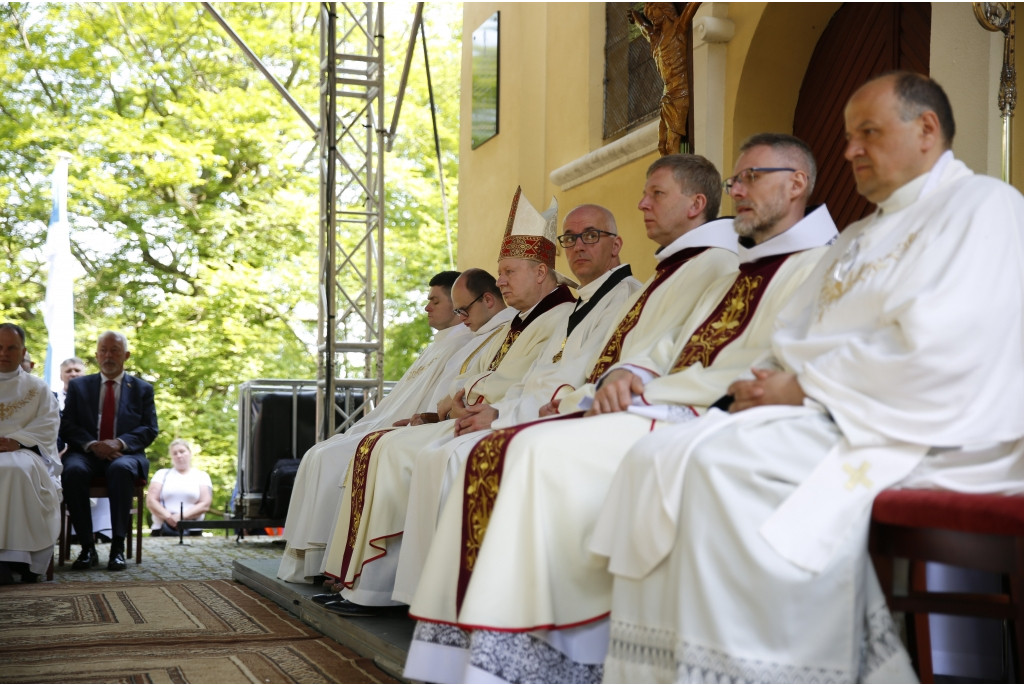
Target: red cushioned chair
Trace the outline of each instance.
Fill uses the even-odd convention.
[[[878,577],[891,610],[906,613],[911,655],[922,682],[933,682],[928,614],[934,613],[1002,619],[1008,631],[1013,673],[1020,678],[1021,656],[1024,651],[1024,496],[972,495],[930,490],[887,490],[879,494],[874,502],[869,538],[869,548]],[[935,562],[1000,574],[1004,592],[991,594],[928,591],[925,575],[925,562]],[[909,582],[902,583],[906,593],[894,594],[894,558],[908,559]]]
[[[145,512],[145,490],[147,480],[139,478],[134,482],[134,505],[129,512],[134,519],[135,545],[135,560],[137,564],[141,563],[143,511]],[[63,566],[65,562],[70,556],[70,518],[65,504],[62,500],[61,507],[61,526],[58,543],[59,560],[58,565]],[[105,478],[94,478],[90,484],[89,493],[90,498],[109,497]],[[130,522],[127,532],[125,553],[130,554],[132,547],[132,526]]]

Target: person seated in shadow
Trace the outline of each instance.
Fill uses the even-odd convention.
[[[169,452],[174,467],[161,469],[155,474],[149,485],[147,496],[147,506],[152,516],[152,536],[179,536],[178,524],[182,520],[190,521],[201,520],[212,504],[212,483],[209,475],[204,471],[191,467],[192,453],[190,445],[186,440],[179,438],[170,443]],[[187,531],[191,535],[202,535],[200,528]]]

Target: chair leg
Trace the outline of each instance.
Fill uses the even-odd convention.
[[[46,581],[53,581],[54,565],[54,557],[52,554],[48,565],[46,573]]]
[[[68,541],[69,531],[66,504],[62,500],[60,508],[60,531],[58,541],[58,565],[63,566],[68,556]]]
[[[921,683],[935,683],[931,650],[929,614],[923,613],[907,614],[913,621],[914,642],[917,655],[918,676]],[[910,561],[910,591],[927,591],[926,562]]]
[[[137,564],[141,564],[142,552],[142,533],[144,494],[141,487],[137,487],[136,492],[136,510],[135,521],[136,545],[135,560]]]
[[[1013,670],[1012,675],[1016,681],[1020,681],[1024,675],[1021,670],[1024,666],[1024,538],[1017,538],[1015,546],[1016,568],[1016,573],[1009,574],[1009,596],[1011,605],[1016,608],[1016,617],[1006,622],[1010,633],[1010,644],[1014,650],[1011,655],[1010,664]]]

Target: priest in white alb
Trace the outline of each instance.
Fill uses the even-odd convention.
[[[579,282],[577,303],[563,323],[559,334],[552,336],[521,380],[508,389],[502,398],[493,404],[481,403],[467,407],[467,414],[456,423],[456,433],[418,450],[411,474],[407,509],[402,536],[402,546],[392,599],[407,604],[411,602],[433,534],[441,501],[450,483],[472,446],[493,428],[507,426],[538,418],[541,408],[559,394],[582,384],[617,321],[617,313],[631,302],[642,286],[632,275],[630,266],[619,261],[622,242],[614,216],[603,206],[589,204],[577,207],[567,213],[563,221],[563,232],[558,238],[574,276]]]
[[[882,595],[866,548],[871,506],[878,491],[893,486],[1010,493],[1024,492],[1024,325],[1024,197],[1006,183],[972,173],[951,151],[956,124],[942,87],[923,75],[899,72],[875,78],[856,91],[845,108],[846,154],[860,193],[878,206],[874,213],[846,229],[783,315],[768,358],[749,379],[733,383],[731,413],[717,412],[695,422],[657,433],[635,445],[617,474],[589,548],[607,558],[614,577],[610,640],[605,677],[610,682],[899,682],[916,680]]]
[[[452,399],[450,417],[439,423],[376,431],[363,438],[348,469],[342,502],[325,560],[324,573],[337,581],[333,589],[341,590],[342,598],[314,597],[331,610],[350,615],[363,615],[369,608],[396,604],[391,598],[408,498],[409,475],[418,450],[432,442],[453,436],[456,422],[472,405],[497,402],[524,375],[573,310],[575,301],[568,286],[576,283],[555,271],[557,204],[554,198],[545,213],[537,212],[517,188],[499,251],[497,283],[507,305],[517,308],[518,314],[470,369],[457,380],[461,388]]]
[[[587,316],[588,326],[573,332],[571,348],[567,343],[569,363],[547,364],[547,368],[531,370],[517,392],[510,392],[491,428],[505,428],[560,412],[571,413],[582,398],[593,395],[593,381],[623,357],[645,348],[680,325],[689,315],[708,287],[720,277],[736,271],[737,237],[730,219],[716,219],[721,199],[721,177],[714,165],[700,155],[674,154],[659,158],[647,168],[646,190],[638,206],[643,215],[647,235],[657,246],[655,272],[637,293],[610,315],[607,308]],[[436,448],[444,453],[419,458],[413,478],[393,599],[410,604],[418,585],[441,507],[472,448],[486,433],[471,433],[483,427],[474,417],[465,417],[460,437]],[[583,250],[582,240],[564,246],[577,253]]]
[[[825,206],[806,212],[816,173],[813,156],[805,143],[785,134],[761,134],[743,143],[734,176],[726,182],[738,207],[734,227],[740,237],[740,272],[721,277],[707,289],[688,319],[653,345],[654,349],[620,360],[601,380],[589,417],[558,419],[497,431],[476,445],[445,508],[410,613],[419,620],[404,675],[417,680],[469,682],[600,682],[607,639],[612,577],[584,547],[616,467],[633,443],[678,421],[691,421],[724,395],[729,383],[767,351],[777,314],[812,270],[837,232]],[[514,594],[500,591],[509,585],[518,588]]]
[[[60,527],[59,521],[61,494],[59,478],[62,469],[56,446],[60,418],[57,399],[43,380],[27,373],[20,367],[26,351],[24,330],[12,323],[1,323],[0,328],[0,585],[13,583],[17,574],[23,582],[36,582],[49,565]]]
[[[339,487],[352,454],[362,436],[376,429],[410,417],[419,412],[432,411],[430,400],[434,388],[450,380],[451,376],[445,377],[446,362],[464,350],[468,353],[468,345],[473,334],[453,312],[450,291],[458,272],[448,271],[439,273],[430,279],[425,308],[430,326],[437,331],[433,339],[386,396],[374,408],[345,431],[313,446],[302,458],[289,505],[284,534],[287,543],[278,572],[278,577],[289,582],[309,582],[319,574],[332,521],[341,494]]]

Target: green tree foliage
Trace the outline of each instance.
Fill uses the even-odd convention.
[[[40,255],[51,205],[49,177],[59,151],[70,153],[69,198],[72,250],[82,269],[75,287],[76,344],[79,355],[90,360],[98,332],[110,328],[126,332],[131,346],[130,371],[154,382],[161,434],[150,455],[155,469],[169,464],[165,447],[175,436],[190,439],[200,447],[196,464],[215,480],[215,507],[225,506],[234,480],[238,384],[254,378],[314,378],[319,171],[313,133],[197,3],[0,4],[0,138],[0,251],[0,317],[25,323],[35,359],[43,361],[46,333],[40,308],[45,291],[46,267]],[[418,67],[407,95],[394,152],[387,161],[387,337],[401,342],[386,351],[386,376],[396,379],[429,336],[421,313],[423,282],[448,262],[422,66]],[[319,6],[314,3],[224,3],[216,7],[314,119],[318,110]],[[450,24],[459,22],[455,6],[441,5],[429,19],[447,42],[431,56],[436,87],[448,93],[442,107],[446,178],[453,193],[457,171],[458,37],[450,38]],[[395,26],[388,37],[389,54],[403,54],[408,8],[390,10]],[[387,75],[392,102],[400,63],[393,57]]]

